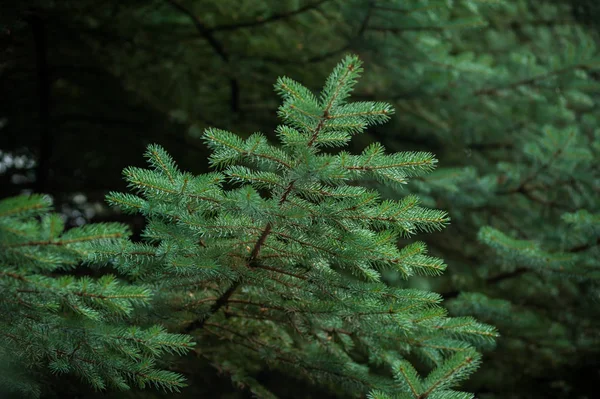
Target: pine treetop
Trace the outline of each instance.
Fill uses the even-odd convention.
[[[442,260],[427,255],[425,244],[416,242],[399,249],[398,238],[441,229],[450,221],[445,212],[421,207],[415,195],[398,200],[382,199],[378,191],[361,186],[371,180],[392,187],[402,186],[410,177],[423,175],[435,167],[434,155],[422,151],[386,154],[383,146],[375,142],[358,155],[330,150],[345,146],[352,137],[368,127],[388,120],[393,111],[387,103],[347,101],[362,70],[359,58],[348,55],[332,72],[319,96],[290,78],[280,78],[274,87],[284,100],[278,111],[284,124],[276,128],[281,146],[270,144],[261,132],[243,139],[229,132],[211,127],[202,136],[212,151],[209,161],[218,171],[196,176],[181,171],[163,148],[152,144],[146,153],[151,169],[127,168],[123,174],[136,194],[110,193],[108,200],[126,211],[147,216],[146,243],[105,243],[93,255],[97,261],[113,259],[119,272],[156,286],[158,313],[170,312],[169,326],[195,335],[199,353],[261,397],[275,397],[252,376],[264,364],[327,385],[338,394],[355,396],[376,388],[393,395],[403,391],[415,398],[452,397],[449,388],[476,369],[480,357],[473,347],[492,344],[497,334],[493,328],[468,317],[450,319],[439,305],[441,297],[435,293],[414,289],[394,288],[382,282],[381,270],[399,270],[403,276],[441,274],[446,266]],[[416,370],[404,376],[405,358],[417,358],[433,370],[416,390]],[[395,379],[369,373],[367,363],[386,367],[396,375]],[[366,364],[355,357],[369,347]]]

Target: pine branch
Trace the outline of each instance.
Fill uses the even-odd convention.
[[[532,270],[525,268],[518,268],[513,271],[499,274],[495,276],[486,279],[486,284],[495,284],[505,280],[517,277],[530,271]]]
[[[198,32],[209,44],[226,65],[230,65],[230,57],[222,43],[216,39],[211,30],[207,28],[201,20],[190,10],[183,6],[175,0],[164,0],[175,9],[184,14],[190,19]],[[240,88],[238,80],[235,78],[230,78],[230,107],[232,112],[238,112],[240,107],[239,106]]]
[[[580,245],[572,248],[568,250],[568,252],[575,253],[583,252],[600,245],[600,238],[598,238],[595,243],[585,244]]]
[[[298,358],[288,358],[281,350],[274,348],[277,354],[274,360],[276,360],[288,363],[295,367],[301,367],[322,373],[331,374],[344,379],[354,380],[360,384],[371,388],[375,387],[369,382],[359,378],[355,375],[346,374],[317,366],[313,364],[307,364],[303,362]],[[260,352],[260,348],[268,345],[248,336],[244,335],[219,324],[213,323],[207,323],[208,326],[218,328],[242,339],[259,344],[258,347],[250,345],[244,342],[238,340],[234,341],[229,338],[232,343],[245,347],[256,352]],[[227,338],[227,337],[221,335],[222,337]]]
[[[96,241],[102,239],[106,239],[123,238],[125,235],[121,233],[115,233],[111,234],[102,234],[84,237],[80,237],[71,239],[59,240],[54,240],[34,241],[11,244],[4,245],[0,246],[0,248],[11,248],[31,246],[63,246],[83,242]]]
[[[369,1],[366,12],[355,35],[347,40],[347,43],[337,48],[321,54],[317,54],[309,57],[305,61],[301,60],[296,60],[289,58],[279,58],[265,55],[261,55],[259,59],[281,65],[296,65],[305,62],[308,64],[321,62],[350,50],[357,41],[363,37],[368,27],[368,24],[372,16],[372,13],[374,1]],[[252,57],[244,57],[247,59],[254,58]]]
[[[243,22],[227,25],[216,26],[208,29],[209,32],[214,32],[229,31],[244,28],[249,28],[266,25],[280,20],[289,19],[292,17],[317,8],[332,0],[320,0],[306,5],[294,10],[273,15],[267,18],[254,21]]]
[[[207,313],[204,318],[196,320],[186,326],[181,332],[189,333],[198,329],[202,329],[209,318],[212,315],[219,311],[222,307],[226,305],[241,283],[240,281],[236,281],[222,294],[218,297]],[[253,248],[250,256],[247,261],[247,266],[251,268],[256,267],[256,263],[262,247],[270,233],[272,228],[272,224],[268,223]]]
[[[531,85],[537,83],[538,81],[548,79],[557,75],[563,74],[579,68],[586,69],[586,65],[571,65],[566,67],[554,70],[525,79],[511,83],[507,85],[500,87],[486,88],[477,90],[473,94],[477,96],[482,96],[495,95],[502,91],[515,89],[521,86]]]
[[[229,62],[229,56],[225,50],[223,45],[218,41],[210,31],[198,17],[190,10],[185,7],[175,0],[163,0],[180,12],[186,15],[192,22],[196,29],[206,40],[221,59],[227,63]]]
[[[136,307],[148,305],[152,293],[146,286],[126,284],[110,274],[94,279],[87,276],[79,278],[64,274],[57,276],[56,270],[72,268],[93,253],[92,248],[95,244],[122,246],[121,239],[127,236],[127,227],[115,224],[90,224],[64,231],[64,223],[58,215],[48,214],[49,204],[47,199],[38,195],[11,198],[0,201],[0,248],[5,248],[0,253],[0,290],[6,294],[0,301],[0,311],[8,317],[0,321],[0,327],[4,332],[0,339],[0,346],[10,345],[11,349],[4,360],[8,366],[43,377],[52,373],[73,374],[97,389],[105,389],[108,384],[121,389],[129,389],[128,383],[151,384],[169,390],[177,390],[184,385],[181,375],[154,368],[155,357],[164,352],[182,354],[195,344],[188,337],[166,333],[162,328],[152,327],[145,329],[127,326],[128,319]],[[22,383],[36,386],[34,380]]]
[[[492,22],[493,27],[509,27],[516,30],[521,29],[525,27],[535,26],[550,27],[570,25],[577,25],[576,21],[568,19],[534,19],[530,20],[519,20],[503,22],[495,23],[497,22]]]
[[[424,26],[402,27],[387,27],[374,26],[366,29],[369,31],[388,33],[396,33],[394,34],[409,32],[441,32],[445,31],[448,27],[438,26]]]
[[[444,5],[440,3],[441,4],[435,4],[408,9],[408,8],[404,9],[393,7],[380,5],[376,5],[374,8],[377,10],[388,12],[398,13],[407,15],[412,13],[430,10],[436,8],[444,7]]]
[[[514,278],[533,271],[535,271],[529,268],[521,267],[509,272],[502,273],[488,278],[484,280],[484,284],[489,285],[496,284],[506,280]],[[568,253],[577,253],[586,251],[596,246],[600,245],[600,237],[593,243],[583,244],[571,248],[566,251]],[[462,292],[459,290],[453,290],[442,294],[444,300],[448,300],[456,297]]]

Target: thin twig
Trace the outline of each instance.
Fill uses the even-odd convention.
[[[244,28],[250,28],[265,25],[279,20],[286,19],[290,18],[297,15],[317,8],[323,4],[332,0],[321,0],[314,3],[306,5],[295,10],[273,15],[267,18],[259,20],[242,22],[234,24],[218,26],[213,27],[207,30],[211,32],[229,31]]]

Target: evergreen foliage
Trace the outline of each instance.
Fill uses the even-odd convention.
[[[441,161],[450,168],[442,168],[409,186],[426,204],[444,207],[458,222],[449,227],[452,233],[428,241],[433,252],[446,256],[450,266],[446,288],[432,281],[431,289],[445,292],[449,308],[454,315],[473,315],[498,327],[502,337],[482,372],[472,380],[474,390],[481,388],[493,392],[481,397],[572,397],[585,390],[586,379],[573,367],[594,368],[592,359],[597,358],[599,339],[598,309],[599,235],[597,216],[600,209],[597,160],[600,156],[598,121],[598,90],[597,71],[600,64],[596,33],[576,24],[567,5],[561,2],[547,3],[516,1],[497,6],[488,15],[489,27],[484,34],[463,32],[459,42],[447,50],[448,73],[439,75],[434,83],[425,79],[418,82],[428,95],[405,101],[405,122],[435,135],[439,141]],[[515,29],[507,34],[503,26],[512,19]],[[460,83],[460,90],[449,91],[454,81]],[[461,47],[469,50],[452,57]]]
[[[596,120],[598,52],[594,33],[576,24],[564,3],[534,3],[522,1],[499,4],[487,14],[488,26],[484,32],[464,32],[449,43],[436,34],[427,40],[431,50],[415,61],[411,79],[397,79],[399,99],[392,103],[401,109],[402,127],[413,127],[418,133],[415,142],[428,134],[436,137],[435,147],[445,166],[407,186],[429,206],[444,207],[458,221],[450,227],[451,233],[425,238],[433,253],[444,255],[452,266],[444,283],[442,279],[431,280],[428,286],[437,291],[446,291],[445,298],[458,298],[449,303],[450,310],[457,315],[476,314],[479,318],[498,326],[503,337],[480,374],[471,380],[473,390],[482,390],[481,397],[569,397],[587,389],[573,367],[592,363],[598,347],[597,300],[598,231],[591,224],[598,211],[598,171],[594,163],[598,156]],[[577,228],[574,215],[587,215],[587,228]],[[392,67],[394,59],[382,59]]]
[[[0,146],[7,151],[29,150],[39,160],[52,155],[51,171],[69,170],[75,173],[55,173],[51,186],[59,192],[85,191],[89,198],[100,199],[105,189],[118,189],[117,170],[136,161],[129,156],[153,141],[168,148],[185,170],[202,171],[202,131],[209,125],[241,133],[272,127],[276,99],[266,85],[284,73],[312,87],[323,79],[340,53],[356,51],[370,67],[354,93],[357,100],[386,100],[398,110],[389,124],[372,126],[368,135],[357,136],[347,144],[356,150],[377,139],[390,151],[434,151],[442,166],[429,174],[411,177],[411,184],[401,186],[419,197],[423,207],[446,209],[454,222],[445,231],[421,236],[432,255],[443,257],[450,267],[441,277],[401,279],[403,272],[382,271],[382,280],[404,288],[417,287],[444,293],[452,315],[474,314],[499,328],[503,338],[466,386],[480,398],[574,397],[596,391],[585,384],[598,377],[598,315],[597,297],[598,229],[593,217],[600,213],[598,201],[597,58],[597,0],[506,0],[502,1],[466,0],[265,0],[159,0],[106,3],[101,8],[96,0],[33,1],[11,5],[17,15],[36,8],[46,25],[52,105],[48,127],[55,144],[54,153],[41,150],[38,128],[46,123],[30,116],[37,113],[38,98],[34,96],[38,81],[32,23],[20,22],[0,31],[0,40],[7,50],[1,53],[0,86],[8,95],[0,97],[0,106],[8,120],[0,118]],[[0,176],[0,187],[18,189],[31,186],[15,182],[34,181],[33,173],[14,168]],[[253,171],[254,185],[261,193],[280,181],[263,171],[258,177]],[[397,196],[395,190],[383,189],[382,198]],[[329,142],[339,146],[346,136],[335,136]],[[6,6],[0,24],[12,16]],[[273,141],[278,133],[265,133]]]
[[[244,139],[220,129],[206,129],[203,138],[212,151],[210,162],[218,171],[196,176],[181,171],[163,147],[151,145],[146,153],[151,169],[127,168],[123,173],[134,193],[110,193],[108,201],[126,211],[146,215],[145,243],[102,243],[92,252],[97,261],[113,260],[118,271],[156,288],[154,313],[167,316],[170,327],[195,335],[198,353],[216,367],[230,373],[232,380],[262,398],[277,397],[254,377],[262,367],[270,367],[327,387],[342,397],[358,397],[369,390],[415,398],[454,398],[459,393],[449,390],[477,368],[480,356],[473,348],[492,345],[496,330],[469,317],[448,318],[438,295],[424,290],[393,288],[381,282],[381,270],[394,269],[406,277],[414,275],[439,275],[446,267],[441,260],[427,255],[425,246],[419,241],[398,249],[397,238],[440,229],[450,221],[445,212],[421,207],[416,196],[407,196],[400,200],[383,200],[377,191],[360,186],[362,182],[375,180],[392,188],[405,184],[410,177],[425,175],[437,162],[431,153],[413,152],[386,154],[381,144],[372,144],[359,155],[325,150],[343,148],[352,136],[388,120],[393,111],[387,103],[347,101],[362,70],[358,57],[349,55],[333,70],[319,96],[290,78],[280,78],[274,87],[284,100],[278,111],[283,123],[276,130],[282,146],[272,146],[261,132]],[[412,359],[431,371],[423,381],[408,360]],[[369,373],[369,366],[384,368],[388,373]],[[367,359],[359,359],[367,347]]]
[[[152,290],[142,285],[128,285],[110,274],[98,278],[70,276],[80,262],[89,257],[95,245],[115,243],[129,234],[126,228],[119,224],[90,224],[65,231],[63,219],[58,215],[50,212],[50,202],[47,197],[32,195],[9,198],[0,202],[0,391],[2,395],[15,394],[19,397],[38,397],[57,381],[51,379],[73,374],[97,390],[152,386],[176,392],[185,385],[182,376],[156,366],[156,358],[163,353],[183,354],[194,346],[189,336],[169,333],[161,326],[145,328],[130,325],[125,322],[135,309],[149,304]]]

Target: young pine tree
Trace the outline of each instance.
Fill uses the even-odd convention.
[[[47,197],[34,195],[10,198],[0,201],[0,397],[36,397],[52,391],[52,385],[58,383],[58,378],[74,375],[97,390],[112,388],[124,390],[132,386],[142,387],[150,385],[177,392],[184,384],[181,376],[170,371],[159,369],[155,364],[157,356],[164,352],[184,354],[193,346],[189,336],[167,333],[163,327],[142,328],[125,324],[133,309],[148,304],[151,298],[151,289],[140,285],[127,285],[109,274],[97,279],[86,277],[74,277],[68,274],[83,260],[87,258],[95,245],[113,243],[128,235],[125,227],[118,224],[90,224],[64,232],[64,223],[60,216],[49,212],[50,203]]]
[[[398,238],[441,229],[449,220],[445,212],[421,207],[416,196],[407,196],[399,200],[383,200],[378,192],[360,185],[371,179],[396,188],[433,169],[436,159],[428,152],[405,152],[389,154],[376,142],[357,155],[329,150],[346,146],[354,135],[388,120],[394,111],[387,103],[347,101],[362,70],[357,56],[347,56],[331,73],[319,97],[290,78],[279,78],[274,88],[284,98],[278,114],[284,123],[275,129],[282,146],[272,146],[260,132],[245,139],[219,129],[206,129],[203,138],[213,152],[209,163],[220,171],[196,176],[181,171],[163,148],[152,144],[146,153],[151,169],[127,168],[123,174],[136,194],[110,193],[109,201],[126,211],[146,215],[145,243],[107,242],[97,246],[94,256],[101,261],[112,260],[118,271],[154,287],[156,294],[150,318],[158,317],[172,329],[194,335],[198,357],[231,375],[233,381],[264,399],[278,396],[255,378],[265,367],[320,385],[343,397],[358,397],[370,392],[372,397],[425,398],[469,398],[473,396],[451,389],[476,369],[481,359],[474,346],[493,343],[496,330],[469,317],[449,318],[440,304],[440,295],[416,289],[393,288],[381,282],[381,270],[394,269],[407,278],[413,275],[438,275],[446,268],[442,260],[428,256],[422,241],[398,248]],[[430,373],[422,379],[414,366]]]

